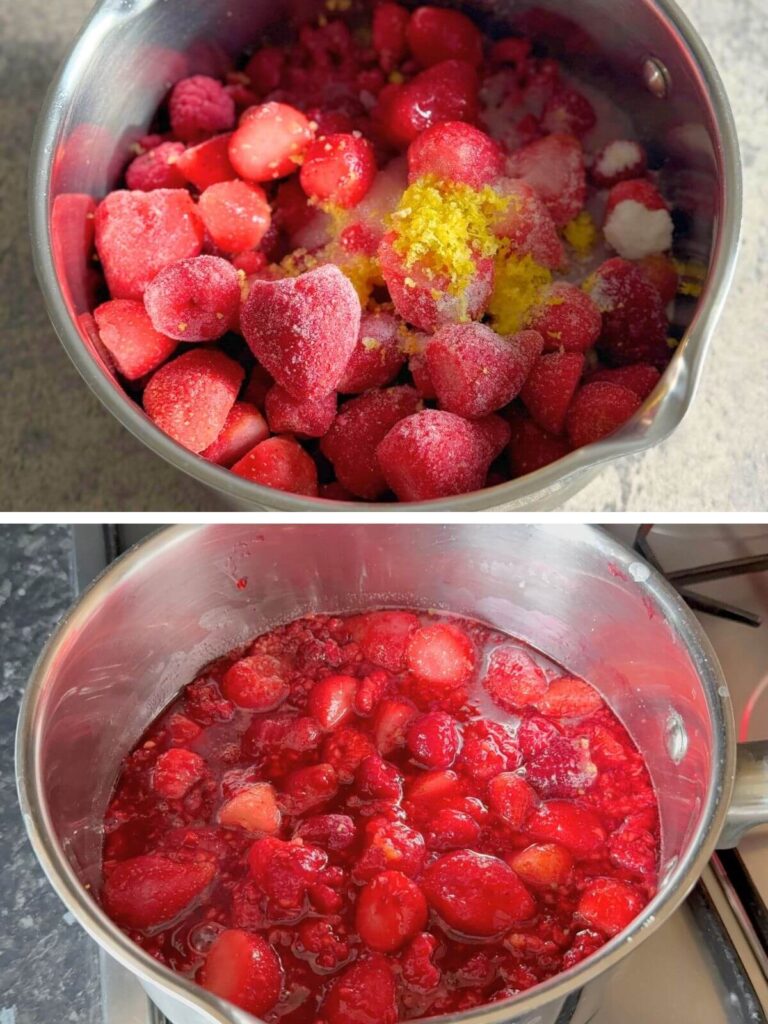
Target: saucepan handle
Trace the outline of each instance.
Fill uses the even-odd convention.
[[[733,793],[723,830],[717,844],[719,849],[728,849],[736,846],[745,832],[754,827],[768,823],[768,740],[742,743],[738,745],[735,779]]]

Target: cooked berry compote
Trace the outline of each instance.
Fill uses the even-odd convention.
[[[657,805],[645,763],[626,731],[595,689],[509,637],[466,618],[384,609],[348,617],[309,616],[259,637],[251,645],[209,665],[154,722],[125,761],[105,816],[102,903],[108,914],[151,956],[267,1021],[297,1024],[382,1024],[457,1011],[514,995],[580,962],[628,925],[655,892],[659,849]]]
[[[536,40],[515,35],[491,39],[465,14],[437,7],[327,0],[327,12],[311,23],[284,25],[235,67],[221,64],[175,82],[148,135],[139,139],[121,186],[84,213],[107,286],[82,324],[128,391],[156,425],[186,449],[259,484],[306,496],[348,500],[414,501],[450,497],[528,474],[619,429],[652,393],[677,344],[669,319],[675,294],[696,295],[703,269],[672,259],[674,226],[663,180],[625,112],[547,55]]]

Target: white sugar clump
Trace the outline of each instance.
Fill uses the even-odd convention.
[[[618,140],[612,142],[607,145],[596,164],[595,170],[604,177],[609,178],[621,173],[642,162],[642,150],[635,141]]]
[[[604,233],[607,243],[624,259],[640,259],[648,255],[665,252],[672,247],[673,223],[669,213],[666,209],[651,210],[635,200],[625,200],[617,205],[610,214],[604,226]]]

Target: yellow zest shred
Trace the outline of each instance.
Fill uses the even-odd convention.
[[[371,337],[365,337],[361,339],[362,347],[367,351],[373,351],[381,348],[381,343],[378,339]]]
[[[504,246],[497,255],[495,265],[494,288],[487,308],[494,330],[503,335],[515,333],[523,328],[528,313],[539,300],[541,291],[551,283],[552,276],[550,271],[536,262],[529,254],[518,256],[511,253]]]
[[[566,240],[578,255],[585,257],[589,255],[595,247],[598,236],[597,228],[591,215],[587,210],[583,210],[565,226],[563,233]]]
[[[707,274],[707,266],[697,261],[682,261],[673,259],[673,265],[678,274],[678,284],[677,291],[679,295],[697,298],[702,294],[703,284]]]
[[[351,282],[357,293],[363,307],[365,307],[374,289],[384,285],[378,260],[374,257],[355,255],[338,262],[339,268]]]

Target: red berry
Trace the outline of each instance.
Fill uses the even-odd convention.
[[[186,178],[178,166],[178,160],[185,150],[183,143],[173,142],[164,142],[156,147],[138,156],[127,166],[125,178],[128,189],[146,191],[157,189],[170,189],[185,188]]]
[[[261,94],[268,94],[279,88],[282,74],[286,61],[286,55],[283,50],[273,46],[264,46],[256,51],[245,66],[244,73],[249,79],[254,89]]]
[[[205,775],[205,761],[200,755],[182,748],[173,748],[161,754],[156,761],[153,773],[153,787],[156,792],[166,799],[180,799],[184,797],[191,787]]]
[[[448,768],[456,758],[460,743],[459,725],[453,717],[442,711],[434,711],[421,716],[412,723],[407,732],[407,745],[413,757],[421,764],[429,768]]]
[[[591,103],[583,94],[574,89],[568,88],[561,88],[546,102],[542,116],[542,125],[548,133],[560,133],[574,136],[580,138],[590,132],[596,122],[596,115]]]
[[[274,788],[268,782],[257,782],[239,791],[227,799],[218,812],[218,821],[224,826],[241,828],[250,833],[256,834],[262,832],[269,835],[279,832],[281,817]]]
[[[546,678],[542,670],[530,656],[522,649],[510,646],[502,646],[494,649],[490,657],[483,684],[495,703],[505,710],[512,711],[518,708],[532,703],[545,693],[547,686]]]
[[[224,674],[221,685],[224,695],[236,705],[257,712],[271,711],[282,703],[290,693],[290,687],[286,679],[286,668],[283,662],[277,658],[263,654],[255,654],[235,662]]]
[[[562,969],[567,970],[591,955],[605,943],[605,938],[598,933],[592,930],[585,929],[576,933],[574,940],[569,950],[564,954],[562,962]]]
[[[495,857],[480,854],[470,850],[463,850],[443,856],[426,869],[423,880],[423,890],[431,906],[450,927],[469,936],[494,936],[510,928],[513,924],[530,918],[535,912],[534,901],[518,877],[507,864]]]
[[[394,145],[404,148],[423,131],[433,125],[450,121],[475,121],[477,117],[478,80],[475,68],[464,60],[446,59],[419,73],[405,85],[390,87],[391,91],[382,90],[374,116],[381,124],[388,138]]]
[[[243,374],[240,366],[217,350],[207,349],[195,349],[185,353],[163,366],[155,372],[144,390],[143,401],[145,411],[158,427],[180,444],[194,452],[201,452],[217,438],[221,431],[237,396]]]
[[[581,289],[565,281],[557,281],[544,290],[536,304],[527,314],[526,327],[543,335],[545,351],[583,352],[592,347],[599,336],[602,325],[601,312],[590,297]]]
[[[440,687],[447,685],[451,687],[461,687],[469,681],[475,668],[476,656],[472,642],[465,632],[458,627],[448,623],[440,623],[423,627],[413,633],[409,640],[406,655],[408,669],[421,681]]]
[[[530,846],[509,858],[510,865],[526,884],[537,887],[558,887],[567,883],[573,867],[573,858],[566,848],[556,843],[539,843]]]
[[[521,828],[530,811],[534,805],[536,794],[524,779],[512,772],[502,772],[490,780],[488,787],[488,800],[490,808],[512,828],[516,830]]]
[[[584,383],[605,382],[622,386],[634,392],[641,401],[645,400],[655,388],[661,377],[660,372],[654,367],[648,364],[638,363],[611,369],[600,370],[590,373]]]
[[[654,254],[667,252],[672,245],[674,227],[666,202],[652,183],[645,179],[636,179],[621,182],[614,186],[609,193],[603,230],[606,241],[623,258],[636,260]]]
[[[387,959],[379,954],[357,961],[333,982],[320,1009],[320,1018],[330,1024],[369,1024],[375,1019],[376,1024],[396,1024],[398,1016],[394,975]]]
[[[346,726],[337,731],[327,734],[322,746],[322,758],[334,766],[342,783],[347,784],[353,780],[362,761],[376,751],[370,738],[356,729]]]
[[[503,177],[494,186],[496,192],[508,199],[508,206],[496,216],[493,227],[497,236],[509,240],[512,251],[519,256],[530,255],[538,264],[551,269],[557,269],[563,266],[565,259],[565,251],[549,209],[534,187],[522,180]]]
[[[301,399],[326,395],[337,388],[356,344],[360,326],[360,303],[352,284],[335,265],[325,265],[296,277],[272,281],[254,281],[241,312],[241,326],[247,343],[259,361],[282,387],[296,398]]]
[[[236,324],[240,303],[240,288],[237,273],[229,262],[219,257],[203,255],[175,262],[161,270],[145,290],[144,302],[154,327],[169,337],[190,342],[213,340],[220,337]]]
[[[583,152],[580,143],[572,135],[554,134],[533,142],[511,154],[507,162],[507,173],[512,177],[520,177],[535,189],[548,208],[556,225],[561,228],[577,215],[584,206],[586,195],[585,173]]]
[[[273,385],[274,381],[264,368],[257,363],[253,368],[243,391],[242,396],[243,400],[251,403],[259,409],[263,411],[265,402],[266,394]]]
[[[112,358],[117,369],[127,380],[136,380],[153,371],[171,355],[177,346],[176,341],[155,330],[142,303],[128,299],[112,299],[95,308],[93,315],[99,331],[99,337]]]
[[[426,853],[424,839],[420,832],[401,822],[395,821],[374,828],[369,836],[363,853],[354,869],[354,877],[358,880],[367,880],[379,876],[382,871],[392,869],[410,877],[416,877],[421,871]]]
[[[141,929],[156,928],[173,920],[201,896],[213,879],[216,870],[213,864],[205,862],[179,863],[157,855],[146,854],[128,859],[117,864],[108,875],[104,883],[102,898],[107,913],[123,927]]]
[[[558,435],[564,431],[568,411],[579,384],[585,364],[585,357],[579,352],[552,352],[541,357],[532,370],[521,392],[522,401],[533,420],[542,428],[552,434]]]
[[[452,808],[445,807],[437,811],[435,815],[430,818],[429,826],[425,834],[426,843],[429,849],[443,851],[473,847],[479,842],[481,831],[480,826],[475,819],[466,813]]]
[[[257,185],[237,180],[220,182],[207,187],[199,199],[198,208],[206,228],[214,244],[224,252],[233,254],[257,247],[270,226],[270,208],[263,190]]]
[[[641,403],[636,393],[618,384],[603,382],[595,382],[583,386],[576,395],[568,411],[566,426],[570,442],[575,448],[593,443],[613,433],[629,419],[639,408]]]
[[[406,30],[410,19],[410,11],[396,3],[382,1],[374,9],[372,19],[372,44],[382,68],[389,73],[407,54]]]
[[[356,206],[370,190],[376,173],[376,163],[372,145],[360,135],[336,133],[324,135],[311,143],[306,150],[299,177],[301,185],[308,196],[346,209]]]
[[[569,676],[561,676],[551,681],[546,692],[536,700],[536,707],[544,716],[556,718],[568,718],[589,716],[605,705],[600,694],[590,685],[577,677]]]
[[[365,944],[375,952],[392,953],[400,948],[425,927],[427,919],[427,905],[423,893],[413,881],[399,871],[386,871],[364,886],[358,897],[355,920],[356,930]]]
[[[545,803],[531,814],[526,825],[526,830],[536,840],[560,843],[567,848],[579,859],[595,852],[605,841],[605,831],[598,817],[593,811],[564,800],[553,800]]]
[[[490,54],[490,61],[491,65],[519,64],[529,56],[532,46],[530,39],[518,36],[509,36],[496,41],[492,46]]]
[[[607,936],[612,937],[629,925],[643,907],[644,900],[639,890],[632,885],[610,878],[598,878],[590,881],[582,893],[575,913],[587,925]]]
[[[291,812],[295,815],[302,814],[309,810],[315,809],[331,800],[338,792],[339,782],[335,769],[329,764],[322,763],[292,770],[285,778],[283,788],[289,798]]]
[[[412,54],[423,67],[429,67],[449,59],[463,60],[474,66],[480,66],[483,58],[481,33],[469,18],[457,11],[431,6],[423,6],[413,11],[406,32],[407,40]]]
[[[172,131],[180,139],[186,142],[198,142],[206,136],[228,131],[235,125],[235,104],[220,82],[205,75],[196,75],[177,82],[171,93],[169,101],[169,113]]]
[[[312,140],[312,129],[306,117],[294,107],[281,103],[269,102],[259,106],[248,108],[241,117],[239,125],[232,135],[229,145],[228,153],[231,164],[241,177],[254,181],[269,181],[286,176],[296,170],[301,158]]]
[[[591,177],[598,188],[610,188],[621,181],[639,178],[645,173],[647,163],[645,151],[638,142],[625,140],[614,140],[606,145],[595,155],[590,170]]]
[[[352,634],[367,659],[391,672],[396,673],[404,669],[407,643],[410,636],[421,624],[415,613],[385,610],[363,614],[352,621]]]
[[[336,392],[321,396],[297,399],[279,385],[275,383],[265,395],[265,412],[271,431],[276,434],[293,433],[306,437],[322,437],[327,433],[336,415]]]
[[[377,749],[386,756],[405,744],[408,727],[418,713],[416,709],[412,704],[394,700],[384,700],[379,703],[374,715],[373,729]]]
[[[504,160],[498,144],[488,135],[468,123],[458,121],[441,123],[428,128],[415,138],[408,148],[408,180],[412,183],[421,176],[429,174],[443,180],[467,184],[473,188],[479,189],[499,178],[504,173]]]
[[[410,357],[408,367],[412,377],[414,385],[421,396],[425,399],[436,399],[436,394],[429,373],[425,351],[415,353]]]
[[[326,731],[331,731],[348,719],[353,714],[353,704],[357,691],[358,683],[355,678],[347,675],[332,675],[314,684],[308,695],[307,706],[308,713],[314,717]]]
[[[200,975],[200,984],[214,994],[235,1004],[255,1016],[262,1016],[270,1010],[279,999],[283,980],[282,966],[272,946],[261,936],[238,929],[228,929],[220,933],[209,950]]]
[[[335,813],[316,815],[302,820],[299,824],[294,835],[315,846],[319,846],[330,852],[342,853],[350,848],[354,844],[356,837],[356,827],[352,818],[347,815]]]
[[[268,437],[269,430],[265,419],[255,407],[245,402],[235,402],[230,411],[218,436],[209,446],[200,453],[207,460],[229,468],[257,444]]]
[[[181,174],[198,189],[202,191],[217,183],[234,180],[237,176],[229,160],[228,151],[231,133],[226,133],[209,139],[195,146],[188,148],[178,156],[176,166]]]
[[[451,805],[462,798],[465,792],[465,787],[457,772],[450,770],[438,770],[417,775],[408,786],[407,799],[409,814],[418,819],[429,822],[443,808]]]
[[[358,394],[373,388],[381,388],[388,384],[396,377],[406,358],[400,346],[400,339],[398,333],[398,323],[395,317],[385,312],[369,313],[363,311],[358,340],[345,369],[344,374],[337,388],[342,394]]]
[[[230,468],[233,473],[266,487],[312,497],[317,496],[318,490],[317,472],[315,464],[311,458],[296,441],[288,437],[272,437],[261,442]]]
[[[625,365],[637,362],[646,362],[663,368],[669,360],[670,352],[666,342],[668,323],[663,301],[657,289],[639,266],[621,258],[613,258],[603,263],[584,287],[603,315],[602,330],[598,345],[601,355],[612,365]]]
[[[550,435],[522,413],[511,409],[508,415],[512,432],[508,450],[510,471],[513,477],[520,477],[544,467],[564,457],[569,452],[569,447],[563,439]]]
[[[503,724],[484,719],[468,723],[464,731],[464,741],[458,765],[466,775],[482,785],[501,772],[509,772],[520,766],[521,756],[513,734]]]
[[[283,840],[270,836],[258,840],[252,845],[248,855],[248,866],[252,878],[262,889],[270,904],[270,912],[285,921],[304,913],[309,888],[320,880],[321,874],[327,864],[327,855],[317,848]]]
[[[357,791],[363,799],[399,802],[402,796],[402,776],[395,766],[389,762],[384,760],[377,754],[371,754],[363,759],[360,764],[356,776],[356,787]]]
[[[665,306],[672,302],[675,298],[679,287],[679,275],[674,261],[670,255],[662,253],[652,253],[642,258],[639,263],[640,268],[648,279],[657,289]]]
[[[402,978],[409,988],[421,993],[432,992],[440,985],[441,973],[439,968],[435,966],[432,959],[438,947],[438,940],[432,935],[428,933],[422,933],[414,938],[402,955],[400,959]]]

